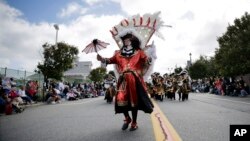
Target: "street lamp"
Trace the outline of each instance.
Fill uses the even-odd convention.
[[[57,48],[57,44],[58,34],[59,26],[56,24],[54,24],[54,27],[56,31],[56,46]]]
[[[192,65],[192,61],[191,58],[192,54],[190,53],[189,52],[190,60],[190,67]]]

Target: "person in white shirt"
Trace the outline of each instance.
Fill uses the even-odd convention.
[[[21,86],[21,87],[18,92],[18,95],[25,101],[30,104],[33,104],[34,103],[30,97],[26,95],[25,88],[25,86]]]

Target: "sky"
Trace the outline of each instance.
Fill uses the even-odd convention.
[[[38,63],[43,61],[43,50],[42,45],[47,42],[55,45],[56,35],[56,31],[53,25],[59,24],[58,37],[58,42],[64,42],[76,46],[79,50],[78,56],[80,61],[92,61],[93,65],[93,69],[100,66],[100,62],[96,61],[96,53],[86,54],[82,52],[86,45],[96,38],[111,44],[105,49],[98,52],[102,57],[111,57],[115,50],[119,49],[112,37],[109,31],[122,20],[136,14],[154,13],[160,11],[160,16],[166,25],[171,25],[172,28],[163,27],[159,30],[163,35],[165,39],[163,40],[154,35],[149,42],[155,41],[157,58],[154,65],[154,71],[162,73],[160,74],[173,72],[172,68],[179,67],[185,67],[191,56],[192,63],[201,56],[214,57],[215,49],[219,47],[216,39],[225,33],[229,24],[233,24],[234,19],[242,17],[245,12],[250,13],[250,0],[179,0],[177,1],[169,0],[92,0],[0,0],[0,67],[4,67],[21,70],[34,71]],[[114,66],[110,65],[107,70],[112,70]]]

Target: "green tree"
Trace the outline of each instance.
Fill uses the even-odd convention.
[[[46,80],[49,78],[52,78],[57,80],[61,80],[62,76],[63,78],[63,73],[67,70],[73,67],[74,64],[73,63],[76,58],[79,51],[78,50],[75,46],[69,45],[65,43],[61,42],[57,44],[57,46],[46,43],[42,46],[44,50],[43,52],[44,58],[44,62],[40,63],[38,63],[37,68],[43,73],[45,81]]]
[[[196,79],[203,78],[207,76],[208,69],[207,62],[208,62],[205,57],[201,56],[200,56],[199,60],[195,61],[192,65],[191,67],[190,65],[189,72],[190,76],[192,79]]]
[[[98,68],[91,70],[91,71],[89,75],[89,79],[95,82],[99,82],[103,81],[103,80],[105,76],[107,71],[106,68],[98,67]]]
[[[234,25],[230,25],[227,27],[227,31],[220,38],[219,36],[217,40],[219,44],[219,49],[216,49],[215,54],[215,62],[218,67],[219,71],[220,74],[226,76],[235,76],[250,73],[250,20],[250,15],[246,12],[240,19],[236,18],[234,21]]]
[[[219,76],[220,75],[218,69],[218,68],[215,62],[215,58],[213,57],[212,57],[208,60],[207,61],[207,75],[208,77],[215,76]]]
[[[208,56],[200,56],[200,58],[198,60],[194,62],[192,66],[189,67],[191,68],[188,68],[190,76],[194,79],[198,79],[206,77],[216,76],[220,75],[218,74],[218,70],[217,68],[214,59],[215,61],[214,57],[208,58],[206,57]]]

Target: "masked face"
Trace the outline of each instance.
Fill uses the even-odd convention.
[[[124,46],[130,46],[131,44],[131,42],[129,38],[125,39],[124,40]]]

